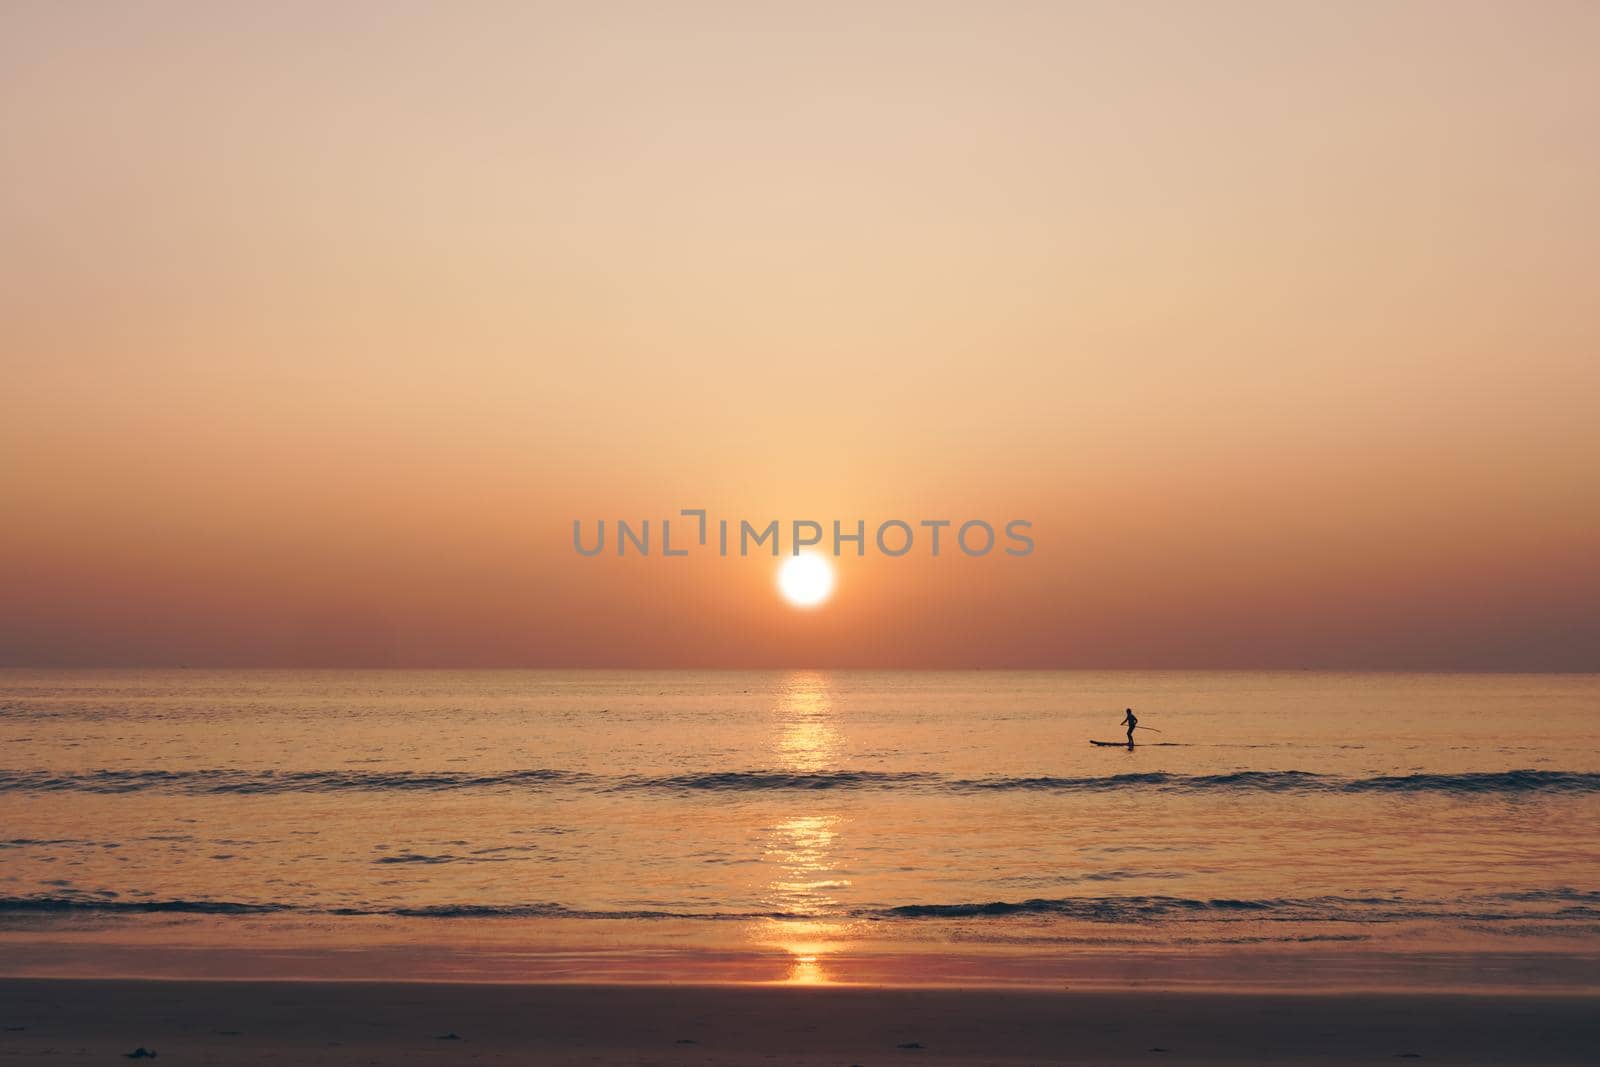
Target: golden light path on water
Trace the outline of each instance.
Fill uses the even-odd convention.
[[[842,815],[797,809],[793,814],[768,829],[765,859],[774,871],[764,901],[773,912],[809,914],[838,904],[834,891],[850,886],[832,866],[837,840],[847,820]],[[822,672],[796,672],[787,678],[774,707],[773,755],[778,769],[799,773],[815,773],[835,765],[841,744],[828,677]],[[791,962],[785,984],[818,985],[830,982],[824,960],[839,948],[850,924],[833,921],[764,919],[757,939],[764,945],[788,953]],[[798,804],[805,804],[806,792],[797,790]]]

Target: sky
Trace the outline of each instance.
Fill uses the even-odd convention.
[[[1600,670],[1600,36],[1600,7],[1586,3],[1218,3],[5,4],[0,15],[0,665],[1181,667]],[[687,507],[734,519],[1031,521],[1031,555],[843,557],[830,601],[798,611],[775,592],[773,558],[578,556],[571,524],[671,517]]]

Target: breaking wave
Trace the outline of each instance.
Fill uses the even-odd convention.
[[[1490,894],[1450,901],[1410,899],[1398,896],[1320,896],[1300,898],[1193,898],[1173,896],[1131,896],[1040,898],[1017,901],[899,904],[811,911],[702,911],[668,908],[585,909],[547,902],[502,904],[360,905],[346,906],[194,899],[122,899],[102,893],[68,891],[60,894],[0,898],[0,915],[92,913],[113,914],[182,913],[202,915],[266,915],[282,913],[349,916],[391,916],[442,919],[513,919],[542,918],[622,920],[680,919],[728,921],[846,918],[873,920],[924,920],[999,919],[1016,916],[1042,916],[1101,923],[1146,923],[1162,921],[1380,923],[1414,920],[1447,920],[1475,923],[1535,920],[1600,920],[1600,894],[1564,887],[1512,893]],[[1528,910],[1529,903],[1548,905],[1548,910]]]
[[[1294,770],[1254,771],[1199,775],[1153,772],[1073,777],[1056,776],[959,778],[937,772],[848,770],[801,773],[765,770],[688,773],[666,776],[611,776],[551,768],[479,773],[437,771],[300,771],[199,769],[195,770],[104,770],[88,771],[0,770],[0,792],[39,792],[237,794],[416,791],[437,792],[484,789],[693,792],[734,793],[771,791],[904,790],[957,793],[1024,791],[1073,793],[1136,790],[1180,792],[1363,793],[1442,793],[1460,796],[1539,793],[1600,793],[1600,773],[1522,769],[1493,772],[1440,773],[1347,777]]]

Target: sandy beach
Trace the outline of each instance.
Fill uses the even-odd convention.
[[[1433,1064],[1515,1063],[1525,1065],[1590,1064],[1600,1059],[1600,1002],[1594,998],[1415,995],[1356,996],[1037,992],[938,989],[810,989],[753,987],[551,986],[389,983],[101,981],[10,979],[0,982],[0,1058],[7,1062],[106,1063],[143,1048],[172,1063],[387,1064],[391,1063],[692,1064],[1010,1064],[1015,1063],[1354,1064],[1413,1060]]]

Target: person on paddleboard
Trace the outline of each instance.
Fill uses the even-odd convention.
[[[1127,743],[1129,748],[1134,747],[1134,730],[1139,722],[1130,708],[1126,709],[1125,717],[1121,724],[1127,726]]]

